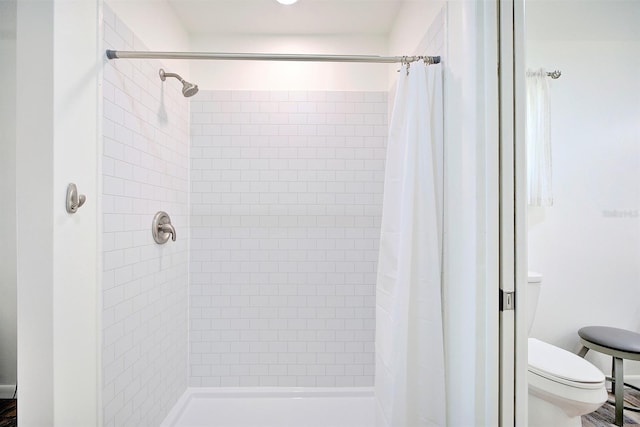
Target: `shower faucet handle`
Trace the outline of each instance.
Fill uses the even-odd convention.
[[[165,224],[159,225],[159,230],[165,233],[170,234],[171,234],[172,241],[176,241],[176,233],[175,229],[171,223],[169,223]]]
[[[167,213],[162,211],[158,211],[154,217],[152,223],[152,234],[155,242],[159,244],[163,244],[167,242],[171,236],[172,241],[176,241],[176,233],[175,229],[171,223],[171,219]]]

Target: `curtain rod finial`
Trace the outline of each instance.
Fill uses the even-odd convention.
[[[547,75],[553,79],[558,79],[562,74],[560,70],[555,70],[551,72],[547,72]]]

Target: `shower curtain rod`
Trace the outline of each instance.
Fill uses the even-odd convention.
[[[350,55],[295,54],[270,54],[248,53],[220,53],[198,52],[166,52],[106,50],[106,55],[108,59],[183,59],[206,60],[247,60],[270,61],[294,61],[317,62],[340,62],[363,63],[409,63],[422,60],[428,64],[435,64],[440,63],[440,56],[386,56]]]

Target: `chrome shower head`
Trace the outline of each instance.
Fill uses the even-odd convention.
[[[198,92],[198,85],[185,81],[182,77],[177,74],[173,73],[165,73],[164,69],[160,69],[159,74],[162,81],[166,81],[166,77],[174,77],[178,79],[183,85],[182,94],[186,97],[190,97],[194,95]]]
[[[199,90],[197,85],[189,82],[183,81],[183,87],[182,92],[185,97],[190,97],[196,94]]]

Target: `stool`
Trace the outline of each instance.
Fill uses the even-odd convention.
[[[640,412],[640,408],[624,406],[624,386],[640,391],[640,389],[632,385],[624,383],[623,359],[640,361],[640,334],[630,331],[611,327],[593,326],[581,328],[578,332],[583,346],[578,355],[584,357],[590,349],[612,356],[612,378],[607,377],[612,383],[612,391],[614,395],[615,402],[607,402],[615,404],[615,423],[618,427],[623,425],[623,409],[631,410],[636,412]]]

